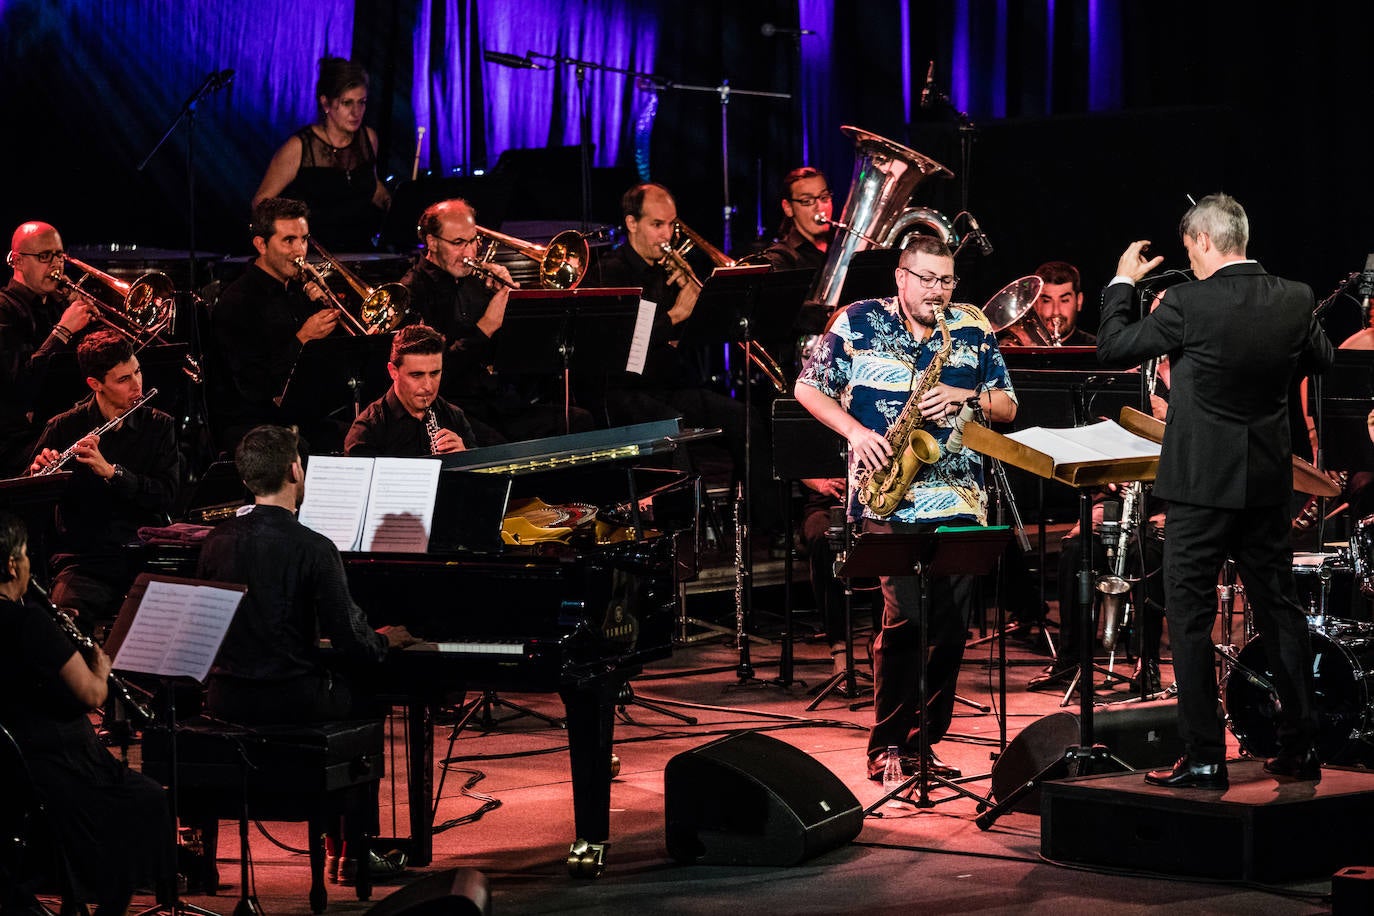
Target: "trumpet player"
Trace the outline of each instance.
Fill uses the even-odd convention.
[[[265,422],[282,422],[282,415],[275,401],[283,390],[304,344],[334,334],[339,320],[337,309],[321,306],[322,292],[312,284],[305,284],[297,262],[306,257],[309,237],[308,208],[303,202],[282,198],[267,198],[254,206],[250,232],[257,257],[244,273],[225,288],[210,310],[218,362],[224,371],[211,374],[212,417],[220,447],[230,452],[246,430]]]
[[[14,270],[11,279],[0,291],[0,478],[20,475],[30,458],[37,430],[33,422],[34,396],[40,390],[50,356],[73,349],[73,337],[83,331],[91,319],[90,309],[83,303],[69,303],[58,293],[53,274],[62,271],[65,261],[62,239],[54,226],[37,221],[24,223],[14,231],[6,262]]]
[[[921,235],[902,252],[895,276],[896,298],[860,301],[838,311],[797,381],[794,395],[809,412],[848,441],[852,498],[847,512],[868,532],[927,532],[942,524],[986,523],[981,458],[967,449],[951,455],[944,445],[962,408],[975,397],[988,420],[1011,421],[1017,413],[1011,380],[986,317],[977,308],[949,306],[956,279],[953,255],[941,240]],[[875,718],[868,745],[868,775],[881,781],[892,748],[896,748],[904,772],[911,776],[920,767],[921,728],[927,729],[924,744],[933,749],[949,728],[975,581],[969,575],[933,579],[929,604],[926,709],[920,710],[917,689],[920,660],[920,579],[910,576],[882,578],[882,627],[873,647]],[[889,514],[880,516],[860,499],[860,481],[894,461],[894,445],[887,440],[888,429],[907,408],[919,411],[921,424],[940,446],[939,459],[916,475]],[[942,761],[930,749],[926,771],[945,778],[958,778],[959,769]]]
[[[53,602],[78,612],[81,626],[87,630],[112,621],[134,576],[125,559],[128,544],[136,542],[140,526],[165,524],[180,484],[180,467],[174,418],[147,405],[133,410],[144,394],[142,370],[129,340],[113,330],[99,330],[84,336],[77,350],[78,365],[92,394],[71,409],[49,420],[39,438],[29,473],[36,473],[57,460],[69,448],[72,456],[62,467],[74,474],[57,507],[57,536],[50,562]],[[100,435],[93,434],[117,419],[121,422]]]

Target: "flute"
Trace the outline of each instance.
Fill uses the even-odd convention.
[[[80,438],[59,455],[55,460],[35,472],[32,476],[44,476],[58,472],[69,461],[75,456],[76,447],[82,440],[91,436],[100,437],[120,424],[130,415],[141,407],[150,399],[158,393],[158,389],[154,388],[149,390],[134,402],[127,411]]]

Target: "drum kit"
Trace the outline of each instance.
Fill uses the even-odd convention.
[[[1374,515],[1359,522],[1350,544],[1330,544],[1330,552],[1294,553],[1293,568],[1300,602],[1306,611],[1314,658],[1314,683],[1318,723],[1317,750],[1324,764],[1374,766],[1374,622],[1370,619],[1368,598],[1374,597],[1371,549],[1374,545]],[[1237,653],[1233,646],[1220,647],[1225,658],[1221,690],[1228,725],[1244,751],[1255,757],[1270,757],[1278,752],[1278,701],[1272,687],[1274,674],[1264,636],[1256,633],[1241,589],[1236,588],[1242,607],[1244,644]],[[1229,633],[1230,620],[1222,621]],[[1235,613],[1223,603],[1224,612]]]

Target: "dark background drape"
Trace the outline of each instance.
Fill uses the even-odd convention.
[[[1308,4],[1283,11],[1164,0],[1144,4],[1120,0],[878,0],[858,4],[824,0],[671,3],[619,0],[335,0],[286,5],[259,0],[8,0],[0,5],[0,62],[7,107],[4,228],[35,217],[57,223],[68,244],[130,242],[184,249],[189,242],[187,126],[184,120],[143,172],[136,169],[208,71],[234,68],[233,87],[199,103],[194,120],[195,227],[200,249],[245,254],[248,201],[274,148],[314,115],[315,62],[325,52],[353,56],[373,73],[368,121],[381,135],[383,173],[395,187],[420,172],[471,175],[492,168],[507,148],[577,145],[581,101],[574,66],[517,71],[482,62],[481,48],[579,58],[672,81],[655,93],[631,76],[592,70],[585,81],[598,170],[618,167],[617,183],[636,167],[676,190],[683,219],[718,242],[728,174],[735,250],[777,227],[777,183],[786,170],[804,162],[824,169],[838,195],[847,190],[854,152],[838,127],[851,123],[910,146],[954,169],[956,179],[919,186],[915,200],[953,215],[967,205],[996,245],[993,255],[961,264],[961,299],[978,302],[1048,258],[1078,262],[1093,299],[1126,241],[1147,236],[1178,267],[1183,263],[1175,225],[1189,195],[1225,190],[1242,199],[1253,217],[1251,253],[1272,270],[1310,282],[1322,296],[1374,250],[1369,159],[1374,15],[1367,6]],[[973,126],[918,104],[930,60],[939,86]],[[598,215],[613,214],[620,186],[598,181]],[[789,93],[788,101],[740,92]],[[568,211],[510,217],[569,217]]]

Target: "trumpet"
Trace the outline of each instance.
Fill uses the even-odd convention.
[[[576,288],[584,276],[589,262],[589,249],[586,239],[573,229],[558,233],[545,247],[480,226],[475,227],[477,232],[488,240],[488,246],[479,261],[468,258],[463,262],[486,279],[495,279],[507,286],[514,287],[485,267],[495,253],[495,246],[499,244],[512,249],[538,263],[541,288],[566,290]]]
[[[725,254],[681,221],[675,221],[674,226],[675,234],[682,238],[676,248],[667,242],[661,243],[660,249],[664,256],[662,260],[668,262],[672,268],[682,273],[685,280],[699,291],[704,284],[697,276],[686,259],[686,254],[695,248],[703,252],[716,267],[736,267],[739,262]],[[787,386],[782,368],[763,346],[753,339],[745,341],[736,341],[743,351],[745,356],[768,380],[779,394],[786,394]]]
[[[145,404],[159,392],[153,387],[132,403],[126,411],[77,440],[50,463],[35,472],[32,476],[45,476],[59,472],[65,464],[75,456],[76,447],[82,439],[94,436],[99,437],[121,424],[129,416]]]
[[[354,337],[389,332],[397,327],[408,310],[411,292],[399,283],[386,283],[376,287],[370,287],[312,238],[310,243],[325,263],[327,269],[339,275],[362,301],[358,317],[351,313],[329,287],[320,271],[303,258],[298,258],[293,262],[321,288],[327,305],[338,310],[348,333]]]
[[[163,273],[151,272],[144,274],[131,284],[108,274],[68,254],[64,261],[83,273],[76,281],[67,276],[63,266],[56,266],[48,275],[62,290],[81,299],[91,311],[93,318],[128,339],[137,350],[154,343],[165,343],[160,336],[171,324],[174,311],[174,288],[171,280]],[[183,370],[196,384],[202,381],[201,366],[187,353]]]

